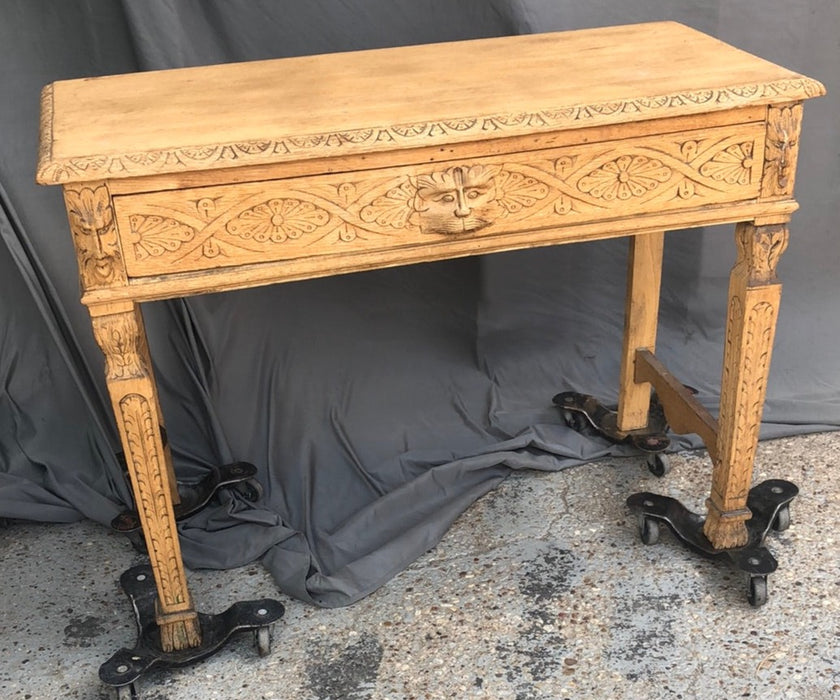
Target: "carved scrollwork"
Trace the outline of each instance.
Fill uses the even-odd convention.
[[[114,212],[108,188],[103,184],[78,187],[66,187],[64,193],[69,222],[79,261],[81,284],[84,289],[99,288],[113,285],[125,281],[126,277],[118,242],[114,219]]]
[[[748,128],[727,126],[670,137],[654,136],[605,144],[562,147],[506,157],[490,157],[430,167],[417,165],[355,173],[352,178],[337,173],[267,182],[199,188],[166,194],[120,196],[118,205],[119,225],[134,236],[124,244],[132,276],[160,273],[167,262],[184,271],[224,266],[226,257],[239,262],[256,262],[335,252],[337,247],[369,250],[384,246],[424,244],[426,235],[447,236],[502,233],[563,223],[610,216],[612,210],[644,213],[666,208],[681,208],[694,199],[697,205],[755,198],[760,186],[747,158],[761,143],[763,126],[753,125]]]

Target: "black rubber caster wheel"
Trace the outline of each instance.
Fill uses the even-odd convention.
[[[567,426],[576,432],[585,434],[590,427],[590,424],[586,417],[581,413],[577,411],[564,411],[563,416],[564,421]]]
[[[756,607],[764,606],[768,599],[768,593],[767,576],[759,576],[750,576],[749,581],[748,600],[751,606]]]
[[[646,465],[651,474],[659,478],[666,476],[671,470],[671,464],[670,457],[664,453],[649,454],[646,460]]]
[[[659,541],[660,531],[658,522],[654,519],[646,517],[639,518],[639,532],[642,542],[646,545],[654,545]]]
[[[780,532],[787,530],[790,526],[791,522],[790,510],[788,505],[783,505],[777,512],[772,524],[773,529]]]
[[[235,484],[234,484],[232,488],[247,500],[251,502],[256,502],[263,498],[264,492],[263,488],[260,482],[255,479],[249,479]]]
[[[254,631],[255,643],[258,653],[260,657],[265,657],[269,655],[271,651],[271,647],[272,635],[270,626],[265,626],[259,628]]]
[[[135,683],[130,683],[130,684],[117,687],[116,690],[116,696],[117,700],[139,700],[140,696]]]

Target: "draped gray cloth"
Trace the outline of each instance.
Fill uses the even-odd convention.
[[[283,591],[326,607],[347,604],[370,592],[439,540],[456,516],[515,469],[553,470],[622,451],[600,439],[573,433],[550,403],[554,392],[576,389],[615,401],[623,319],[626,241],[614,240],[428,264],[144,305],[144,310],[177,472],[184,481],[199,479],[211,465],[241,460],[256,464],[265,495],[255,503],[226,490],[207,508],[180,524],[185,559],[191,567],[234,567],[262,557]],[[119,447],[105,392],[102,364],[79,294],[74,256],[59,189],[34,185],[40,87],[53,80],[152,69],[667,19],[675,19],[826,83],[830,96],[806,105],[796,194],[803,207],[793,220],[790,246],[779,268],[785,286],[762,435],[768,437],[840,427],[840,310],[836,275],[840,253],[836,229],[840,214],[840,9],[838,0],[589,0],[148,0],[0,0],[0,285],[0,517],[62,522],[85,517],[106,523],[131,500],[115,454]],[[728,273],[735,255],[731,227],[669,233],[666,246],[658,354],[714,410],[718,399]],[[698,446],[690,436],[678,438],[680,447]],[[441,66],[441,79],[458,66]]]

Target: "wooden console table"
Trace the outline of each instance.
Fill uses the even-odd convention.
[[[179,497],[167,447],[158,428],[163,425],[139,304],[143,302],[462,256],[622,236],[630,239],[629,276],[617,427],[626,434],[645,429],[653,385],[674,430],[702,435],[714,464],[704,533],[715,549],[737,548],[746,542],[747,502],[781,288],[774,270],[787,244],[803,100],[824,94],[823,85],[675,23],[662,23],[295,58],[55,82],[43,90],[38,183],[63,185],[83,294],[105,362],[105,371],[157,588],[157,617],[163,651],[200,646],[202,631],[187,585],[173,511]],[[654,357],[664,231],[722,223],[736,223],[737,260],[732,271],[719,418],[705,412]]]

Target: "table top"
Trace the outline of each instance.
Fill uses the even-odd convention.
[[[41,143],[37,179],[42,184],[78,182],[291,161],[405,148],[426,147],[725,110],[750,105],[789,102],[825,94],[821,83],[778,66],[675,22],[655,23],[197,67],[55,82],[45,87],[42,96]]]

